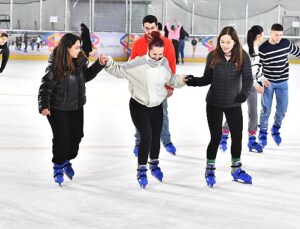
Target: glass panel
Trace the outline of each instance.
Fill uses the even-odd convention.
[[[191,32],[192,16],[192,2],[186,1],[182,1],[166,0],[167,8],[166,22],[169,22],[170,26],[176,24],[175,21],[176,20],[177,20],[181,23],[185,30],[189,33]]]
[[[288,10],[284,8],[281,8],[280,11],[280,22],[283,26],[284,30],[284,35],[289,36],[300,36],[300,28],[299,30],[300,24],[300,10]]]
[[[133,33],[144,33],[142,22],[144,17],[147,15],[153,15],[157,17],[158,21],[158,22],[162,22],[162,18],[163,2],[162,0],[144,1],[146,0],[133,0],[132,3],[132,12],[131,31]]]
[[[14,0],[13,3],[13,14],[12,27],[13,29],[24,30],[39,30],[40,26],[40,13],[39,15],[40,9],[40,1],[24,0]]]
[[[42,10],[42,15],[43,13],[42,20],[42,30],[58,31],[62,31],[66,29],[65,26],[65,1],[63,0],[52,0],[50,1],[43,1]]]
[[[82,23],[86,24],[89,28],[91,27],[90,22],[90,9],[91,5],[90,4],[90,0],[79,0],[81,1],[68,0],[68,8],[69,16],[68,14],[69,30],[72,31],[80,31],[80,24]]]
[[[99,32],[124,32],[126,31],[125,26],[126,28],[126,4],[125,0],[122,1],[118,0],[119,1],[113,0],[95,0],[95,2],[94,7],[95,5],[94,14],[94,22],[95,26],[94,31]]]
[[[0,29],[10,29],[10,0],[4,0],[6,1],[1,1],[0,4],[0,10],[1,8],[0,15]]]
[[[264,29],[264,33],[267,37],[269,35],[272,24],[277,23],[277,8],[272,8],[271,10],[267,10],[263,12],[260,12],[256,13],[256,11],[255,11],[257,7],[253,4],[249,4],[249,12],[248,25],[248,29],[249,29],[254,25],[259,25],[263,27]]]
[[[218,34],[218,8],[219,6],[218,2],[217,2],[201,0],[199,1],[195,1],[195,9],[194,24],[193,29],[194,27],[194,34],[209,35],[207,34],[214,35]]]
[[[227,1],[222,1],[221,8],[221,16],[220,29],[221,31],[223,27],[228,26],[233,26],[236,30],[239,35],[245,35],[246,31],[245,32],[245,27],[246,19],[245,21],[246,15],[246,3],[245,1],[225,0]]]

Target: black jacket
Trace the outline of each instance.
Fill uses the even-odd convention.
[[[46,70],[45,76],[42,78],[42,82],[39,91],[38,97],[39,113],[44,109],[48,109],[53,108],[59,110],[65,111],[69,111],[76,110],[82,107],[86,102],[86,93],[85,82],[92,80],[104,67],[97,61],[89,67],[87,67],[87,61],[85,57],[81,56],[76,59],[76,72],[72,73],[60,80],[56,80],[54,76],[54,56],[52,55],[49,60],[49,65]]]
[[[208,55],[206,65],[203,77],[195,77],[192,83],[187,84],[190,86],[204,86],[210,84],[212,84],[207,94],[206,102],[211,105],[222,108],[230,108],[239,106],[242,104],[235,101],[238,94],[243,94],[246,99],[249,95],[253,84],[251,64],[250,59],[247,53],[244,50],[244,62],[240,71],[237,70],[234,64],[226,60],[224,56],[220,62],[213,68],[209,67],[212,60],[212,56],[210,52]]]
[[[0,45],[0,54],[2,54],[2,62],[0,68],[0,73],[4,70],[6,65],[8,61],[9,55],[10,54],[9,49],[7,45],[7,41],[4,45]]]

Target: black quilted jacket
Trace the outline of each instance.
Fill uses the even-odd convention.
[[[195,77],[194,84],[189,86],[203,86],[211,84],[210,88],[207,94],[206,102],[211,105],[222,108],[228,108],[240,106],[241,104],[234,101],[238,93],[243,93],[247,97],[249,96],[253,83],[251,64],[248,54],[244,50],[244,62],[242,67],[240,71],[238,71],[233,63],[229,62],[223,57],[221,62],[217,64],[214,68],[209,68],[212,58],[211,53],[207,55],[207,60],[205,69],[203,77]]]
[[[69,111],[76,110],[82,107],[86,102],[86,93],[85,82],[92,80],[104,67],[97,61],[89,67],[87,67],[87,61],[85,57],[81,56],[77,58],[76,63],[76,72],[72,73],[60,80],[56,80],[54,76],[54,61],[55,57],[52,55],[49,60],[49,66],[47,67],[45,75],[42,79],[41,85],[39,89],[38,97],[38,101],[39,111],[40,112],[44,109],[48,109],[53,108],[59,110],[65,111]]]

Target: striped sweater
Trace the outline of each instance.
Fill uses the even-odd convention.
[[[261,70],[263,76],[271,82],[281,82],[289,79],[289,70],[288,55],[291,54],[300,57],[300,49],[287,39],[283,39],[277,44],[270,44],[268,40],[263,43],[259,48],[260,63],[259,67]]]

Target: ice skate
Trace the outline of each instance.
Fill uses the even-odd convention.
[[[148,183],[147,174],[147,170],[146,165],[142,165],[138,167],[137,172],[138,170],[137,175],[137,179],[141,188],[146,188],[146,187]]]
[[[74,171],[72,167],[72,165],[68,159],[62,166],[63,166],[63,170],[66,176],[67,176],[71,181],[74,175]]]
[[[234,180],[235,181],[247,184],[252,184],[252,177],[243,170],[241,168],[242,164],[239,162],[231,166],[232,170],[231,174]]]
[[[53,175],[55,183],[58,183],[60,185],[64,182],[63,167],[63,166],[59,164],[55,164],[54,162],[54,168],[53,166],[54,172],[54,174]]]
[[[267,144],[267,134],[268,134],[267,132],[267,128],[264,128],[260,129],[259,134],[259,138],[258,136],[259,140],[259,143],[262,147],[263,149]]]
[[[274,139],[275,143],[279,146],[282,140],[279,132],[280,126],[273,125],[271,129],[272,138]]]
[[[262,153],[263,151],[263,147],[259,144],[256,142],[256,137],[253,135],[249,135],[248,147],[250,152],[256,151],[258,153]]]
[[[163,174],[161,171],[161,168],[157,165],[159,164],[159,160],[150,160],[152,161],[148,162],[150,165],[151,174],[157,179],[161,182],[162,182]]]

